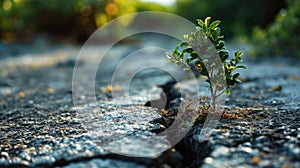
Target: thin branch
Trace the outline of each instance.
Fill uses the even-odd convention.
[[[200,74],[200,71],[193,67],[189,65],[185,62],[181,60],[178,60],[173,58],[171,59],[179,62],[185,66],[186,67],[190,69],[195,71]]]
[[[221,96],[224,92],[226,90],[222,90],[218,95],[215,96],[217,97]]]

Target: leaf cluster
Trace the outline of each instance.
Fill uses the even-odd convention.
[[[229,94],[229,87],[234,85],[240,82],[238,78],[240,74],[233,72],[237,69],[243,69],[247,68],[243,65],[239,65],[243,52],[239,51],[235,51],[233,58],[229,58],[229,52],[225,46],[224,36],[221,35],[221,30],[218,26],[222,22],[218,20],[211,22],[211,17],[207,17],[204,21],[200,19],[197,19],[198,25],[195,32],[193,32],[189,35],[184,35],[185,41],[182,42],[173,49],[171,53],[165,53],[169,61],[177,65],[184,65],[184,70],[191,69],[200,74],[207,77],[207,81],[210,85],[212,89],[213,85],[217,90],[221,90],[225,87],[214,82],[212,73],[210,73],[215,65],[215,64],[212,60],[212,54],[217,53],[219,57],[222,64],[223,71],[218,70],[216,75],[223,77],[226,81],[226,88],[225,92]]]

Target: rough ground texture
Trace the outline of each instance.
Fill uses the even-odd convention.
[[[109,59],[118,61],[127,53],[126,47],[118,46],[108,53],[109,57],[104,71],[97,75],[95,91],[99,104],[88,104],[78,107],[74,107],[72,99],[72,74],[75,62],[74,58],[79,50],[75,47],[57,48],[42,54],[36,53],[13,57],[1,57],[0,66],[0,167],[117,167],[242,167],[300,167],[300,160],[300,72],[300,61],[283,58],[255,60],[245,60],[249,69],[241,73],[244,82],[232,90],[232,94],[226,98],[226,110],[229,115],[220,120],[217,127],[208,141],[199,142],[198,137],[202,127],[201,123],[196,123],[183,140],[174,147],[164,152],[161,150],[169,148],[168,137],[161,137],[154,141],[148,140],[160,129],[164,129],[163,125],[153,121],[161,119],[161,112],[149,107],[144,106],[147,97],[154,84],[162,84],[171,79],[166,73],[153,70],[139,74],[132,84],[132,104],[125,104],[118,106],[112,104],[109,84],[110,74],[115,66]],[[84,109],[91,112],[97,120],[98,131],[96,141],[78,114],[78,109]],[[146,154],[153,153],[153,155],[141,158],[133,156]],[[126,155],[120,155],[111,151],[118,151]]]

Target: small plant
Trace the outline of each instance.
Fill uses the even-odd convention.
[[[230,87],[241,81],[238,78],[240,74],[238,73],[234,73],[234,69],[245,69],[246,67],[242,65],[238,65],[241,61],[241,57],[244,53],[240,51],[236,51],[233,58],[229,58],[229,51],[225,48],[224,36],[221,35],[221,29],[217,26],[222,22],[218,20],[210,23],[211,18],[207,17],[204,21],[200,19],[197,20],[198,24],[196,31],[191,33],[191,35],[184,35],[184,41],[175,47],[172,51],[172,53],[165,53],[169,61],[177,65],[183,65],[185,71],[190,69],[199,74],[207,77],[207,81],[209,84],[209,86],[211,97],[212,112],[216,110],[216,99],[224,93],[230,94],[229,86]],[[179,49],[183,49],[180,52]]]

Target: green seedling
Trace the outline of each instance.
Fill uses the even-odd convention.
[[[245,65],[239,65],[243,52],[239,51],[234,52],[234,57],[230,58],[229,51],[225,48],[224,36],[221,35],[221,31],[220,27],[218,27],[221,21],[217,20],[211,23],[211,17],[207,17],[204,21],[200,19],[197,20],[198,24],[195,31],[188,35],[184,35],[184,41],[182,42],[173,49],[171,53],[165,53],[169,61],[177,65],[183,65],[185,70],[191,70],[195,72],[199,75],[207,77],[207,81],[209,84],[209,88],[211,96],[211,101],[212,111],[216,111],[217,98],[223,94],[223,93],[230,94],[230,86],[234,86],[235,84],[240,82],[239,77],[240,74],[233,72],[237,69],[246,69]]]

